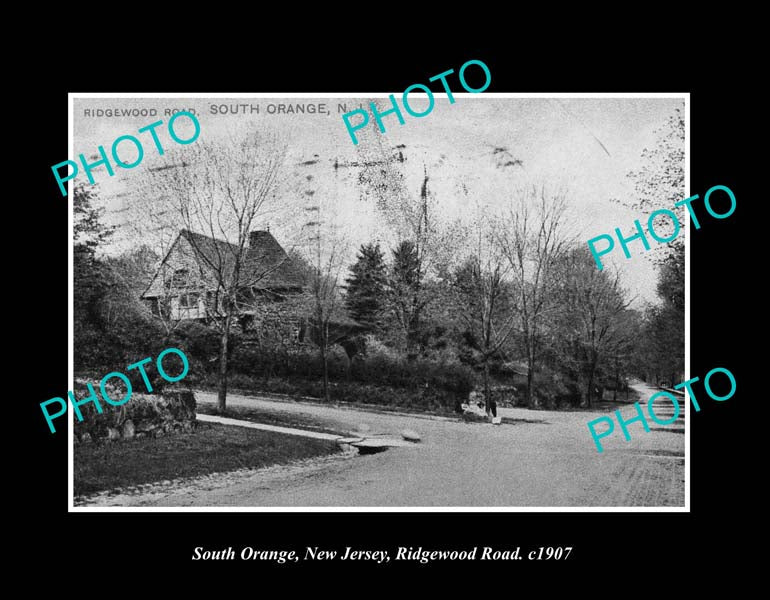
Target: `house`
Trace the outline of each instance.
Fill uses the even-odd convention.
[[[263,327],[268,325],[281,331],[281,337],[297,339],[301,337],[302,324],[308,300],[302,271],[268,230],[250,232],[248,246],[240,256],[236,245],[184,229],[179,233],[147,288],[141,297],[155,315],[174,321],[194,320],[209,324],[225,317],[226,289],[234,277],[235,265],[240,264],[237,291],[237,318],[232,325],[246,332],[253,330],[258,324]]]

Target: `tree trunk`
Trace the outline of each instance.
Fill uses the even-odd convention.
[[[533,392],[532,388],[533,378],[533,365],[531,359],[528,362],[527,378],[527,382],[526,403],[528,408],[533,408]]]
[[[325,341],[321,341],[320,348],[323,376],[323,390],[324,398],[327,403],[330,403],[329,385],[328,376],[328,354]]]
[[[219,381],[217,414],[224,414],[226,409],[227,381],[228,368],[227,361],[230,327],[232,315],[229,312],[225,320],[225,325],[222,334],[220,346],[219,369]]]
[[[406,328],[405,351],[406,356],[408,361],[412,361],[416,359],[417,353],[415,349],[417,344],[416,335],[412,326],[411,325]]]
[[[595,375],[597,367],[598,359],[598,353],[595,351],[591,351],[591,361],[589,365],[588,393],[587,398],[588,408],[592,407],[593,391]]]
[[[527,407],[531,409],[535,407],[535,398],[532,387],[536,361],[536,354],[535,339],[530,330],[530,332],[526,334],[525,340],[526,346],[528,373],[527,371],[527,396],[526,394]]]
[[[484,361],[484,386],[485,406],[485,410],[488,417],[492,415],[491,405],[491,401],[489,383],[489,368],[488,357]]]

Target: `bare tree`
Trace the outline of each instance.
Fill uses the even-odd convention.
[[[336,196],[329,196],[331,189],[322,194],[317,193],[319,186],[312,175],[306,175],[304,186],[308,204],[304,207],[309,217],[303,228],[306,234],[308,260],[302,261],[311,267],[302,271],[309,294],[306,312],[310,314],[309,325],[309,337],[317,346],[322,367],[324,400],[330,403],[329,378],[329,354],[332,347],[346,339],[357,325],[348,317],[342,293],[344,271],[349,249],[348,240],[339,232]]]
[[[566,208],[564,192],[549,194],[544,187],[532,186],[519,191],[514,199],[498,218],[495,228],[495,237],[501,251],[510,265],[510,273],[517,298],[518,322],[527,362],[527,406],[533,407],[532,382],[538,365],[542,332],[546,316],[553,308],[551,300],[556,262],[568,247],[570,239],[565,235],[563,221]]]
[[[616,401],[618,392],[621,387],[621,375],[625,390],[625,395],[628,400],[628,391],[627,378],[633,371],[643,354],[640,350],[640,341],[642,337],[642,316],[640,312],[631,308],[627,308],[617,315],[616,333],[611,335],[607,344],[604,358],[608,365],[608,369],[612,374],[614,382],[612,401]]]
[[[191,251],[188,257],[193,268],[183,274],[187,281],[171,281],[169,286],[174,293],[181,288],[195,289],[204,296],[202,303],[208,322],[220,332],[218,380],[218,412],[225,412],[228,374],[228,348],[231,331],[245,294],[281,265],[265,261],[249,252],[250,231],[261,223],[272,208],[286,150],[275,138],[252,133],[247,135],[231,135],[224,143],[201,139],[180,151],[173,166],[153,170],[150,183],[155,192],[152,202],[157,204],[155,210],[162,218],[161,224],[176,231],[183,228],[187,233],[183,236]],[[164,270],[162,276],[170,276]]]
[[[585,396],[587,406],[592,406],[597,370],[601,362],[606,362],[608,369],[615,371],[616,387],[619,375],[621,352],[628,351],[630,336],[634,333],[632,316],[627,309],[631,303],[620,283],[619,275],[597,270],[589,251],[582,246],[573,249],[559,260],[558,288],[554,290],[560,309],[557,330],[560,339],[556,346],[567,347],[578,364],[586,385]]]
[[[310,290],[312,297],[311,337],[318,347],[323,371],[323,390],[325,402],[330,402],[328,366],[329,350],[336,344],[349,335],[350,329],[345,322],[340,283],[343,270],[341,244],[337,241],[333,241],[327,244],[323,258],[320,248],[321,243],[319,238],[315,267],[311,275]]]
[[[163,261],[177,241],[180,231],[185,225],[167,197],[162,196],[162,190],[157,187],[158,180],[167,175],[167,170],[187,167],[188,163],[181,158],[175,163],[170,164],[149,165],[147,176],[128,180],[129,191],[118,195],[128,197],[122,208],[116,212],[125,214],[124,222],[117,232],[119,236],[118,245],[125,248],[124,256],[129,256],[143,249],[146,259],[142,267],[143,272],[152,276],[139,292],[140,297],[144,298],[144,306],[153,316],[164,332],[163,344],[170,338],[181,322],[172,316],[172,301],[178,293],[173,284],[179,277],[174,278],[172,270],[164,269]],[[143,297],[152,288],[153,295],[151,300]],[[149,261],[150,256],[156,260]]]
[[[504,345],[515,328],[516,322],[516,313],[511,296],[511,289],[506,278],[511,269],[510,264],[500,252],[491,234],[481,222],[477,227],[475,251],[457,271],[453,284],[461,320],[465,324],[471,345],[479,353],[479,360],[483,368],[485,407],[488,417],[497,413],[492,408],[489,380],[489,361]]]
[[[669,209],[677,215],[678,222],[675,226],[668,218],[658,217],[653,226],[660,236],[669,237],[674,233],[675,227],[685,227],[687,210],[681,207],[677,210],[674,206],[676,202],[685,199],[685,118],[682,107],[676,109],[668,117],[665,123],[655,130],[656,137],[654,143],[642,150],[637,169],[628,172],[627,176],[633,183],[636,194],[632,199],[612,199],[611,201],[625,205],[648,216],[658,209]],[[645,256],[660,264],[684,243],[682,235],[669,244],[654,244],[652,253]]]

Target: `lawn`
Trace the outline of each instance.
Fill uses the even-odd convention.
[[[74,449],[74,495],[78,496],[123,487],[247,468],[258,468],[336,453],[341,449],[333,442],[225,425],[199,423],[197,431],[190,433],[182,433],[156,438],[145,438],[106,443],[77,444]]]

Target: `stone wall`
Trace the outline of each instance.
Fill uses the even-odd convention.
[[[178,432],[190,432],[196,430],[196,402],[193,392],[188,390],[166,391],[160,394],[149,394],[133,393],[127,403],[118,407],[107,404],[100,396],[98,382],[91,381],[104,412],[99,413],[91,402],[80,407],[84,420],[79,422],[75,414],[74,421],[74,443],[100,441],[113,441],[151,436],[157,437]],[[76,380],[74,396],[81,401],[89,395],[85,380]],[[115,398],[122,398],[126,389],[112,391],[108,384],[107,391]]]
[[[240,326],[238,330],[251,336],[257,336],[269,343],[294,348],[310,344],[310,341],[305,339],[306,322],[312,305],[312,298],[308,292],[288,291],[280,294],[280,300],[273,299],[267,294],[261,301],[255,302],[248,307],[249,315],[242,315],[238,322]]]

